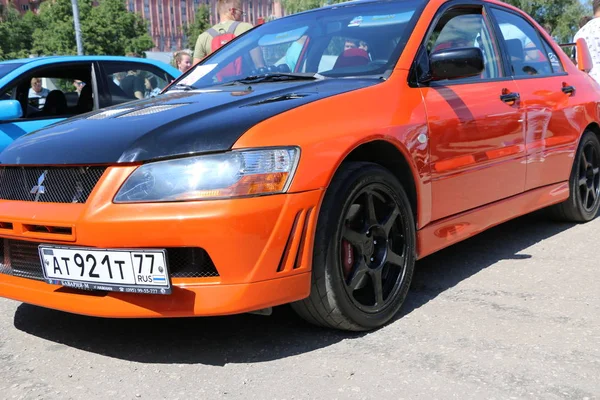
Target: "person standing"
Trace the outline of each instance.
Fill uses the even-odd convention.
[[[196,64],[208,55],[235,37],[253,28],[251,24],[242,21],[244,14],[242,10],[242,4],[241,0],[218,0],[217,4],[217,8],[220,18],[220,22],[201,34],[197,39],[194,51],[194,64]]]
[[[189,52],[183,51],[178,51],[174,53],[174,65],[179,71],[183,73],[189,69],[192,65],[192,60],[190,54],[187,53]]]
[[[579,29],[583,28],[587,23],[593,19],[593,17],[591,16],[583,16],[579,21]]]
[[[580,38],[585,39],[593,63],[593,67],[589,74],[596,82],[600,83],[600,7],[600,0],[593,0],[593,8],[594,18],[585,24],[576,34],[574,38],[575,43]]]

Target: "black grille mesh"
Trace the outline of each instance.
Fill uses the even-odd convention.
[[[29,242],[7,239],[0,239],[0,273],[27,278],[39,280],[43,280],[43,274],[38,251],[38,242]],[[212,261],[206,251],[200,248],[167,248],[168,265],[171,277],[182,278],[194,278],[217,277],[219,275]]]
[[[85,203],[96,184],[106,169],[106,167],[0,167],[0,199],[26,201],[36,201],[54,203]]]
[[[203,248],[187,248],[167,248],[167,253],[169,269],[172,277],[193,278],[215,277],[219,275],[208,253]]]
[[[0,239],[1,244],[0,247],[0,273],[21,277],[39,280],[44,279],[40,260],[37,249],[38,243],[34,243],[14,240]]]

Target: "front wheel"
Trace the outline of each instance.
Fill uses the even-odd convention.
[[[368,163],[346,163],[340,167],[325,195],[318,218],[313,257],[313,272],[311,292],[309,298],[291,305],[299,315],[313,324],[345,330],[362,331],[380,327],[389,321],[399,310],[407,294],[412,277],[415,260],[415,225],[410,203],[403,187],[389,171],[376,164]]]
[[[594,219],[597,214],[600,207],[600,142],[594,133],[590,131],[585,131],[583,135],[575,157],[573,166],[569,182],[570,196],[566,201],[551,207],[550,210],[554,217],[561,220],[573,222],[586,222]]]

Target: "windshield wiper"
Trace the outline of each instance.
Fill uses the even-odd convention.
[[[265,82],[275,82],[297,80],[310,80],[325,79],[322,75],[318,74],[294,73],[278,73],[270,73],[258,75],[251,75],[241,79],[226,83],[225,86],[233,85],[238,84],[247,84]]]
[[[185,91],[193,90],[197,89],[197,88],[191,85],[179,83],[168,88],[168,91],[172,89],[184,90]]]

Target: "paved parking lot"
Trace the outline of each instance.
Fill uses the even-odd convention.
[[[600,271],[597,253],[600,246],[600,218],[586,225],[552,224],[539,214],[512,221],[418,262],[410,294],[397,320],[374,333],[348,334],[314,328],[297,319],[287,307],[276,309],[272,317],[248,315],[231,317],[166,320],[104,320],[57,312],[2,299],[0,309],[0,397],[34,399],[123,399],[419,399],[600,399]]]

